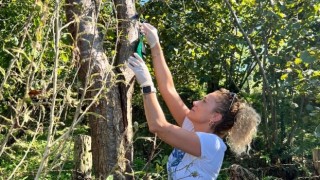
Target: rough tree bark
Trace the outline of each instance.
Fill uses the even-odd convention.
[[[313,161],[314,167],[316,171],[316,174],[319,175],[320,175],[320,149],[318,148],[316,148],[312,150],[313,156]]]
[[[121,66],[128,58],[134,51],[138,39],[137,22],[135,18],[136,12],[135,5],[135,1],[129,0],[113,0],[116,8],[116,14],[118,21],[118,32],[120,32],[119,37],[119,43],[117,47],[117,54],[115,63],[118,68],[117,69],[118,74],[121,74],[120,78],[122,78],[125,83],[119,84],[120,99],[122,108],[123,119],[124,127],[128,126],[127,131],[127,135],[124,139],[126,144],[131,145],[126,147],[127,149],[125,157],[128,161],[126,169],[126,172],[132,172],[131,163],[133,159],[133,146],[131,146],[132,142],[132,111],[131,113],[132,106],[131,102],[133,90],[133,78],[134,74],[129,69],[127,66]],[[132,179],[128,175],[126,179]]]
[[[132,177],[124,174],[131,171],[132,150],[132,130],[131,101],[133,89],[132,83],[133,75],[126,67],[118,68],[112,68],[124,62],[129,56],[133,52],[134,42],[139,36],[134,24],[119,18],[120,26],[117,33],[122,32],[117,50],[116,63],[112,62],[112,58],[109,58],[105,55],[103,47],[103,36],[97,27],[96,20],[101,1],[99,0],[66,0],[67,4],[66,12],[69,23],[73,20],[78,22],[73,24],[69,28],[75,40],[75,45],[79,55],[80,66],[79,78],[84,87],[89,84],[91,85],[86,94],[87,99],[94,97],[99,89],[106,83],[106,90],[99,100],[89,111],[100,116],[89,116],[89,122],[91,130],[92,144],[92,148],[94,172],[96,179],[106,179],[109,175],[113,175],[114,179],[132,179]],[[127,17],[135,10],[134,5],[134,1],[123,1],[116,5],[118,12],[116,13],[119,17]],[[119,83],[114,83],[120,76],[124,80]],[[127,8],[130,13],[121,10]],[[124,16],[120,13],[127,13]]]
[[[74,162],[75,166],[72,179],[75,180],[90,180],[91,178],[92,166],[92,162],[91,143],[91,137],[86,135],[79,135],[75,137],[74,144]]]

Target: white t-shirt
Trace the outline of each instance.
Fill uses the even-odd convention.
[[[174,148],[173,152],[170,154],[167,165],[168,179],[174,180],[181,179],[185,180],[192,179],[211,180],[215,180],[218,176],[221,167],[225,152],[226,148],[225,144],[221,138],[214,134],[201,132],[196,132],[200,140],[201,148],[201,157],[197,157],[184,152],[178,149]],[[194,127],[191,121],[186,117],[181,127],[190,131],[194,131]]]

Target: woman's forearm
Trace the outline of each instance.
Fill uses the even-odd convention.
[[[155,93],[151,93],[149,94],[144,94],[143,97],[145,113],[146,116],[149,129],[152,133],[159,133],[164,125],[168,124],[168,123],[165,118],[164,114],[160,106]]]
[[[169,88],[174,88],[174,85],[172,76],[170,71],[166,63],[161,47],[160,43],[157,43],[151,50],[152,59],[155,72],[156,78],[160,92],[160,93],[164,93],[165,91],[171,89]]]

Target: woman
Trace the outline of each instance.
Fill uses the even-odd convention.
[[[142,88],[144,105],[149,130],[174,148],[168,160],[167,167],[169,179],[216,179],[220,170],[226,148],[223,138],[225,138],[232,151],[239,155],[245,151],[249,146],[260,122],[260,117],[252,107],[243,102],[234,94],[225,89],[221,89],[213,92],[207,95],[201,100],[193,102],[193,106],[190,110],[184,103],[177,92],[174,85],[172,76],[166,63],[160,44],[156,28],[144,22],[141,26],[141,32],[144,34],[151,49],[152,59],[159,90],[178,126],[172,124],[167,121],[156,97],[156,91],[150,74],[142,58],[136,53],[128,59],[128,66],[134,71],[137,80]]]

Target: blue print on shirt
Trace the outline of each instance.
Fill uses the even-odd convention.
[[[185,154],[186,153],[178,149],[174,148],[173,152],[172,153],[174,159],[171,164],[170,166],[173,167],[175,167],[179,165],[179,164],[182,160]]]

